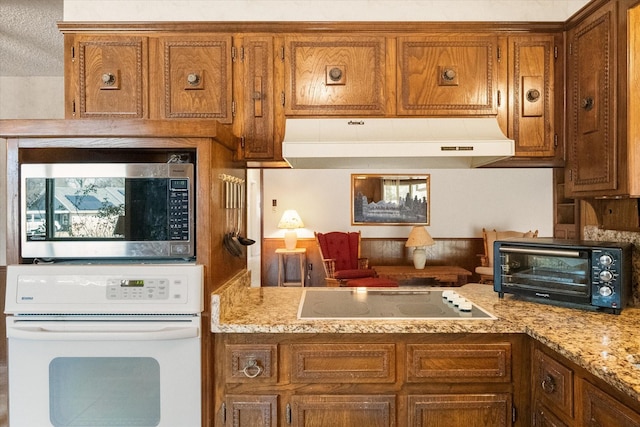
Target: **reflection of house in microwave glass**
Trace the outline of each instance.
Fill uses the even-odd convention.
[[[83,238],[88,237],[115,238],[124,237],[116,231],[118,218],[124,214],[125,195],[124,180],[120,178],[73,180],[62,179],[48,180],[41,178],[27,179],[27,198],[26,227],[29,240],[37,240],[48,233],[57,238]],[[54,226],[51,230],[47,230],[45,208],[47,201],[47,186],[52,194]]]

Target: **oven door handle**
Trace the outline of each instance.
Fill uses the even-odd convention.
[[[62,330],[54,328],[39,326],[13,326],[7,328],[7,337],[32,340],[71,341],[141,341],[176,340],[194,338],[199,337],[200,327],[166,327],[155,330],[76,330]]]
[[[511,247],[500,247],[499,250],[500,252],[511,253],[521,253],[537,255],[560,256],[575,258],[580,258],[580,251],[564,250],[542,249],[529,248]]]

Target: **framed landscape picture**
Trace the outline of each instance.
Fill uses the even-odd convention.
[[[430,175],[372,174],[351,174],[351,183],[352,210],[351,225],[429,225],[430,197]]]

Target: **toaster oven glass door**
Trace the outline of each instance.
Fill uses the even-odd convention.
[[[562,295],[580,300],[590,298],[590,260],[588,252],[579,250],[538,249],[529,247],[503,246],[499,250],[502,286],[506,289],[511,288],[517,288],[522,290],[547,294],[552,293],[556,295]]]

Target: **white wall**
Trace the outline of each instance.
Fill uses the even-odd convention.
[[[270,21],[274,20],[331,21],[488,21],[564,21],[587,2],[586,0],[348,0],[142,0],[64,0],[64,21],[165,21],[169,20],[200,21]]]
[[[264,237],[282,238],[284,230],[277,229],[277,224],[285,209],[296,209],[306,226],[298,232],[299,237],[313,237],[313,231],[361,230],[363,237],[375,238],[384,237],[407,237],[411,226],[351,226],[350,173],[375,173],[430,174],[431,204],[430,212],[431,216],[430,224],[427,228],[433,237],[450,238],[481,237],[482,227],[520,230],[539,229],[539,236],[551,236],[553,232],[552,169],[443,169],[402,171],[328,170],[302,170],[270,169],[263,172],[263,217]],[[277,199],[277,208],[272,208],[272,202]]]

